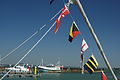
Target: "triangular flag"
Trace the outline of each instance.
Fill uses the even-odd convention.
[[[87,64],[86,62],[84,66],[85,70],[86,70],[90,73],[92,73],[97,69],[98,65],[98,63],[94,56],[93,54],[88,60]]]
[[[88,48],[88,46],[85,40],[83,38],[81,50],[81,54],[85,52]]]
[[[74,39],[80,32],[75,22],[73,22],[71,27],[70,30],[69,36],[69,40],[71,43]]]
[[[101,73],[101,80],[107,80],[107,78],[103,71]]]
[[[60,20],[64,17],[70,13],[66,5],[65,5],[63,9],[62,8],[62,12],[56,21],[56,27],[54,31],[56,33],[58,30],[60,24]]]

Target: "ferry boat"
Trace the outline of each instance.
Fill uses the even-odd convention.
[[[55,66],[54,64],[50,64],[46,66],[43,66],[39,65],[38,67],[40,70],[40,72],[61,72],[61,66]]]
[[[42,65],[39,65],[38,68],[40,72],[61,72],[61,71],[64,67],[65,66],[60,66],[60,61],[58,61],[56,65],[52,64],[49,64],[45,66],[43,64],[43,59],[42,61]]]

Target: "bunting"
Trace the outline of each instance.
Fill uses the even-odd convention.
[[[72,25],[70,29],[69,37],[68,41],[69,40],[71,43],[74,39],[80,32],[75,22],[73,21]]]
[[[62,8],[62,12],[56,21],[56,27],[54,31],[56,33],[58,30],[60,24],[60,20],[64,17],[70,13],[66,5],[65,5],[63,9]]]
[[[84,66],[85,70],[86,70],[90,73],[92,73],[97,69],[98,65],[98,63],[94,56],[92,55],[89,59],[87,63],[86,62]]]

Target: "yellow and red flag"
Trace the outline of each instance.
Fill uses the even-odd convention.
[[[69,39],[68,39],[71,43],[74,39],[80,32],[75,22],[73,22],[71,28],[70,27]]]

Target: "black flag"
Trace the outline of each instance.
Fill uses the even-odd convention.
[[[52,4],[54,1],[55,0],[50,0],[50,4]]]

